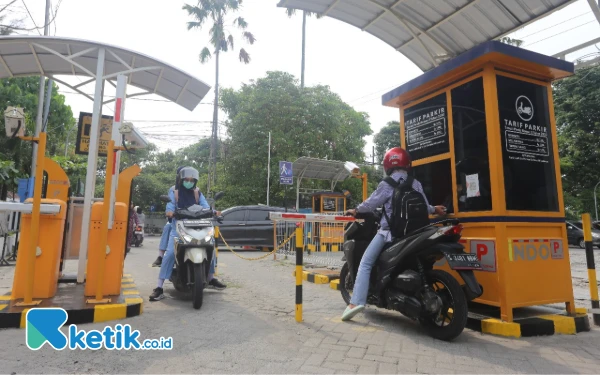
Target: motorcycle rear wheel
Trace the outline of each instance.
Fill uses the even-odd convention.
[[[424,328],[428,335],[434,338],[445,341],[451,341],[460,335],[466,326],[468,315],[467,299],[459,283],[453,276],[446,272],[441,270],[432,270],[427,273],[428,282],[433,288],[436,294],[441,297],[443,304],[441,312],[436,316],[419,319],[420,325]],[[452,308],[452,312],[448,311]]]
[[[192,278],[193,283],[192,287],[193,307],[195,309],[199,309],[202,307],[203,301],[204,281],[206,277],[205,272],[204,262],[200,264],[196,264],[189,262],[188,264],[189,268],[188,269]]]
[[[354,280],[351,275],[349,271],[349,267],[347,261],[343,266],[340,272],[339,287],[342,297],[346,303],[346,304],[350,304],[354,284]]]

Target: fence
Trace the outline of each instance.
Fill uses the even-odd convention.
[[[294,257],[297,250],[292,241],[288,241],[289,237],[294,235],[296,227],[303,236],[302,240],[304,255],[304,265],[309,264],[334,268],[338,268],[343,265],[342,258],[343,254],[342,250],[344,230],[346,224],[355,220],[354,218],[340,215],[340,213],[312,214],[277,213],[271,212],[270,217],[274,224],[274,239],[275,247],[281,247],[277,252],[278,255]]]

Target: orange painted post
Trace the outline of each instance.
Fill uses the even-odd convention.
[[[23,305],[37,305],[42,301],[33,301],[34,280],[35,270],[35,264],[37,249],[39,245],[39,227],[40,217],[43,175],[46,144],[46,132],[40,132],[38,140],[38,150],[36,164],[36,171],[35,175],[31,225],[31,234],[32,236],[29,249],[26,253],[27,259],[27,282],[24,297]]]
[[[367,173],[363,173],[362,178],[362,189],[363,201],[367,200],[368,196],[368,177]]]

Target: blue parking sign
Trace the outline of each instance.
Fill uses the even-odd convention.
[[[293,185],[293,179],[292,162],[282,161],[280,161],[279,164],[280,180],[280,184],[289,185]]]

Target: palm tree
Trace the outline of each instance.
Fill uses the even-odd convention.
[[[314,14],[311,12],[303,11],[302,39],[302,51],[301,74],[301,88],[304,88],[305,84],[305,53],[306,31],[306,18]],[[296,10],[292,8],[286,8],[286,12],[288,17],[292,17],[296,12]],[[323,17],[317,13],[317,18]]]
[[[220,54],[234,49],[234,38],[228,27],[230,25],[240,30],[242,38],[248,43],[252,45],[256,40],[253,34],[247,30],[248,24],[243,17],[237,17],[232,20],[227,17],[240,10],[243,0],[199,0],[196,6],[187,4],[182,7],[194,20],[187,23],[188,30],[195,29],[201,29],[207,21],[211,23],[211,27],[209,31],[210,41],[210,47],[204,47],[200,53],[199,58],[201,63],[205,63],[209,61],[214,53],[216,63],[215,94],[212,133],[212,140],[210,149],[209,166],[209,174],[207,192],[209,192],[211,187],[216,180],[216,154],[218,131],[219,74],[219,64]],[[239,60],[247,65],[251,61],[250,56],[244,48],[239,49]]]

